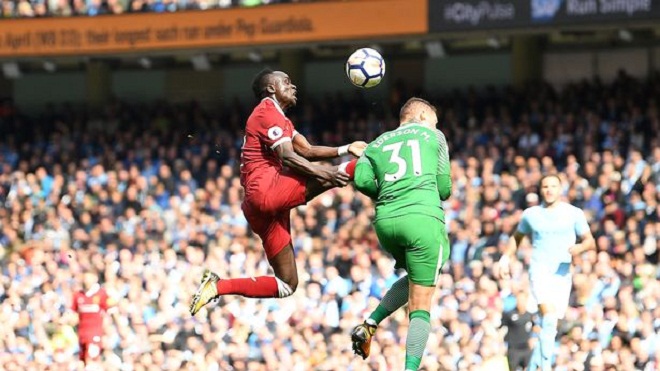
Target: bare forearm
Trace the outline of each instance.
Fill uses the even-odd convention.
[[[518,246],[522,239],[522,237],[517,235],[516,233],[509,238],[504,254],[510,257],[514,256],[517,250]]]
[[[309,161],[316,161],[336,158],[341,155],[340,151],[340,147],[313,146],[303,151],[299,154]]]
[[[594,237],[590,236],[583,239],[581,243],[577,244],[578,248],[578,252],[577,250],[576,253],[581,253],[590,250],[595,249],[595,242]]]
[[[314,161],[332,159],[348,153],[349,145],[338,147],[316,146],[310,144],[303,135],[298,134],[294,136],[292,143],[294,151],[299,155],[310,161]]]
[[[313,164],[305,158],[298,155],[294,155],[282,158],[283,165],[289,167],[294,171],[300,174],[313,178],[318,178],[317,166]]]

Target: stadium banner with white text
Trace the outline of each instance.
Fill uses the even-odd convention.
[[[74,17],[0,20],[0,57],[10,58],[15,57],[48,56],[80,54],[89,55],[179,49],[291,44],[295,43],[361,39],[389,36],[420,35],[428,32],[428,0],[357,0],[351,1],[293,4],[281,4],[252,8],[241,8],[157,14],[133,14],[90,17]]]
[[[445,1],[429,0],[429,32],[465,31],[470,30],[497,29],[544,26],[549,27],[555,26],[601,24],[605,22],[625,22],[660,19],[660,1],[654,0],[449,0]]]

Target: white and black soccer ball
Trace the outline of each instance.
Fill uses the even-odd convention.
[[[369,48],[360,48],[353,53],[348,59],[346,63],[346,74],[353,85],[363,88],[368,88],[373,87],[379,84],[384,76],[385,72],[385,62],[381,55],[376,50]]]

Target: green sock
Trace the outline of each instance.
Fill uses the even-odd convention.
[[[409,289],[408,276],[406,275],[397,280],[387,292],[375,310],[369,317],[368,323],[375,325],[379,324],[392,313],[404,305],[408,301]]]
[[[422,310],[417,310],[410,313],[409,316],[410,322],[406,342],[405,369],[415,371],[419,368],[430,332],[430,312]]]
[[[392,313],[385,308],[380,304],[379,304],[376,309],[372,312],[367,321],[369,324],[373,325],[377,325],[381,322]]]

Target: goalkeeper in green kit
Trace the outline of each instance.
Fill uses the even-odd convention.
[[[375,200],[376,212],[374,224],[381,246],[393,256],[396,261],[395,267],[405,269],[408,274],[396,281],[375,310],[364,323],[354,328],[351,334],[354,352],[366,359],[370,352],[371,341],[379,323],[405,304],[409,304],[409,325],[406,344],[405,371],[415,371],[419,368],[430,331],[430,308],[440,270],[450,254],[442,204],[451,194],[450,164],[446,139],[442,132],[436,129],[438,121],[436,110],[428,101],[413,97],[403,105],[400,114],[400,125],[397,129],[384,133],[369,145],[355,167],[354,184],[358,190]]]

